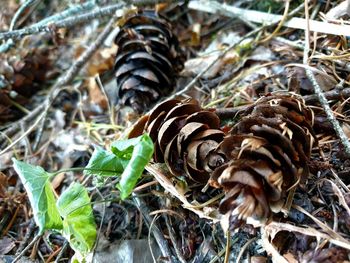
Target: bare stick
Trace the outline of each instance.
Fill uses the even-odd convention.
[[[203,75],[216,63],[221,59],[231,50],[239,44],[244,40],[254,35],[259,32],[268,27],[273,26],[279,23],[279,20],[275,20],[263,26],[256,28],[241,38],[237,41],[233,43],[228,47],[219,55],[217,59],[216,59],[205,68],[188,84],[181,90],[169,97],[168,99],[171,99],[181,95],[185,93],[190,90]],[[300,10],[303,5],[301,5],[296,8],[289,14],[288,13],[288,17],[300,11]],[[236,14],[230,13],[231,18],[232,17],[238,17],[238,15]],[[218,10],[216,8],[214,12],[220,13],[224,10]],[[220,5],[220,4],[214,1],[210,2],[215,4],[215,6]],[[191,7],[191,3],[196,3],[196,1],[192,1],[190,4],[190,8]],[[193,9],[196,6],[192,6]]]
[[[94,1],[89,1],[81,4],[77,4],[73,6],[72,6],[65,10],[59,13],[55,14],[40,21],[29,27],[34,27],[46,25],[53,22],[65,19],[65,18],[75,16],[73,15],[78,15],[78,14],[92,9],[96,6],[95,5]]]
[[[19,142],[23,138],[33,130],[38,124],[46,115],[51,105],[61,90],[63,86],[69,84],[76,76],[85,64],[88,61],[103,42],[112,30],[114,22],[117,20],[117,16],[115,14],[110,20],[108,24],[97,38],[95,42],[76,60],[63,77],[60,77],[53,87],[51,89],[43,104],[41,104],[40,109],[38,113],[42,111],[42,113],[37,119],[33,125],[23,134],[19,138],[14,141],[3,150],[0,152],[0,156],[6,152]]]
[[[224,108],[217,108],[215,111],[217,115],[218,115],[220,119],[226,119],[233,118],[239,114],[239,113],[245,111],[249,106],[250,108],[251,104],[247,105],[245,105],[236,107]],[[336,89],[323,93],[326,99],[329,100],[337,100],[350,98],[350,88],[346,88],[342,90]],[[303,96],[304,102],[308,105],[315,103],[319,101],[317,94],[312,94],[314,95],[309,95]]]
[[[16,255],[18,255],[25,247],[25,246],[32,235],[35,229],[36,225],[34,220],[32,219],[30,219],[30,222],[27,228],[27,231],[23,239],[23,240],[18,247],[17,252],[16,250]]]
[[[15,27],[17,21],[24,11],[29,7],[34,4],[38,3],[38,0],[27,0],[27,1],[23,3],[23,4],[16,12],[12,19],[10,24],[9,31],[13,31]],[[0,53],[5,52],[14,45],[14,41],[12,39],[8,39],[5,44],[0,45]]]
[[[56,258],[54,263],[59,263],[61,258],[62,258],[62,257],[64,253],[68,247],[69,246],[69,242],[66,240],[65,240],[61,249],[59,253]]]
[[[167,214],[163,214],[165,215],[163,216],[165,220],[166,224],[169,234],[169,236],[176,254],[176,255],[181,263],[186,263],[186,261],[183,256],[178,246],[175,236],[174,230],[171,225]]]
[[[50,32],[52,27],[57,28],[68,28],[81,23],[84,23],[93,19],[105,16],[108,16],[112,14],[117,10],[124,6],[124,3],[120,3],[101,8],[97,9],[97,10],[80,15],[72,17],[67,18],[56,22],[38,26],[30,27],[22,29],[1,33],[0,34],[0,40],[5,40],[10,38],[15,40],[21,38],[26,35],[34,34],[42,32]]]
[[[38,0],[27,0],[16,12],[11,22],[9,30],[11,31],[14,30],[15,26],[16,23],[19,18],[26,9],[30,6],[35,4]]]
[[[251,10],[244,9],[235,7],[227,4],[221,4],[216,1],[191,1],[189,4],[189,8],[200,10],[212,13],[217,13],[218,11],[223,14],[227,16],[232,16],[232,15],[241,17],[243,19],[253,22],[262,24],[266,23],[270,23],[272,21],[281,21],[284,17],[281,15],[272,14],[259,11]],[[310,22],[310,26],[312,31],[321,33],[337,35],[341,35],[350,36],[350,26],[348,25],[331,23],[327,22],[313,20],[309,20]],[[306,19],[301,18],[297,17],[292,17],[283,23],[284,27],[306,30]]]
[[[141,198],[134,194],[132,194],[134,200],[136,205],[140,211],[141,211],[146,223],[148,226],[150,231],[152,230],[153,235],[164,257],[169,257],[171,260],[172,254],[166,240],[165,239],[162,233],[158,227],[153,221],[151,216],[149,214],[150,212],[147,205]],[[150,226],[153,225],[153,227]]]
[[[100,7],[96,10],[64,19],[60,21],[50,23],[50,22],[44,25],[38,24],[40,25],[28,27],[23,29],[6,32],[0,33],[0,40],[12,39],[14,40],[19,39],[26,35],[36,34],[42,32],[50,32],[54,28],[68,28],[74,26],[78,24],[89,22],[93,19],[109,16],[126,5],[127,4],[133,4],[139,6],[153,4],[161,2],[167,2],[169,1],[151,0],[141,0],[135,1],[130,0],[126,1],[104,7]]]
[[[31,242],[18,254],[11,263],[16,263],[30,248],[40,239],[42,235],[41,234],[37,234]]]
[[[328,120],[332,125],[344,148],[346,155],[350,157],[350,144],[348,139],[335,116],[334,116],[326,98],[312,71],[308,68],[306,68],[305,71],[308,78],[314,87],[314,91],[317,96],[319,101],[323,108],[326,114]],[[305,32],[305,44],[303,62],[306,65],[308,65],[308,55],[310,47],[309,36],[310,38],[309,18],[309,14],[308,3],[309,2],[305,1],[305,14],[307,25]]]

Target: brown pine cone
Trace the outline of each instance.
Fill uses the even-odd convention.
[[[18,113],[12,108],[13,104],[12,101],[22,105],[39,90],[42,88],[42,84],[46,81],[52,68],[52,59],[50,55],[51,49],[44,47],[37,47],[33,48],[28,48],[28,50],[21,52],[20,56],[10,56],[4,55],[0,56],[0,123],[14,119]]]
[[[224,156],[216,150],[219,144],[223,139],[224,133],[219,129],[220,121],[215,112],[204,110],[201,108],[197,101],[193,100],[182,101],[176,100],[168,100],[158,105],[149,116],[144,117],[134,128],[129,137],[135,137],[139,135],[144,131],[147,132],[155,143],[155,147],[154,160],[159,163],[165,162],[170,171],[175,175],[181,175],[185,174],[193,180],[202,183],[207,183],[211,172],[225,161]]]
[[[288,191],[293,188],[308,175],[307,161],[309,160],[312,146],[315,137],[312,128],[312,112],[299,98],[288,95],[272,95],[260,99],[243,113],[242,118],[233,128],[230,136],[226,137],[220,145],[220,149],[230,161],[214,171],[210,180],[210,184],[215,187],[222,187],[226,194],[219,207],[220,212],[225,215],[231,229],[236,228],[250,217],[261,222],[266,220],[272,211],[278,213],[281,209]]]
[[[183,68],[184,58],[179,48],[177,39],[171,31],[171,25],[167,20],[151,10],[144,10],[137,13],[128,18],[115,39],[115,43],[119,46],[115,64],[115,72],[119,97],[121,104],[128,105],[137,111],[142,112],[161,97],[170,93],[175,88],[175,75]]]

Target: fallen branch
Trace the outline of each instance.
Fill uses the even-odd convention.
[[[26,130],[23,134],[4,149],[0,153],[0,155],[4,154],[32,131],[40,122],[46,115],[51,105],[63,87],[69,84],[73,80],[83,67],[85,64],[92,56],[113,29],[113,26],[118,17],[116,15],[112,17],[107,25],[97,38],[95,42],[78,58],[68,70],[64,76],[59,78],[55,84],[55,85],[51,87],[50,91],[45,100],[44,103],[40,104],[31,114],[32,115],[41,113],[33,125]],[[20,128],[21,121],[17,124]],[[34,119],[33,117],[30,118]],[[29,119],[29,117],[26,118]]]
[[[318,83],[312,70],[306,67],[305,71],[308,78],[314,87],[314,91],[317,96],[319,101],[323,108],[326,114],[328,120],[332,125],[344,148],[346,155],[350,157],[350,145],[348,137],[347,137],[333,113],[323,92],[322,89]],[[309,2],[305,1],[305,17],[306,21],[305,40],[303,63],[308,66],[308,59],[310,47],[310,34],[311,26],[309,18],[309,14],[308,3]]]
[[[91,20],[103,17],[107,17],[114,14],[115,12],[128,4],[132,4],[137,6],[141,6],[159,3],[162,2],[170,2],[166,0],[140,0],[136,1],[128,0],[115,4],[103,7],[99,7],[95,10],[79,15],[75,15],[64,19],[60,21],[52,21],[48,20],[45,24],[40,23],[26,28],[0,33],[0,40],[14,39],[13,40],[22,38],[27,35],[36,34],[42,32],[51,32],[52,28],[58,29],[61,28],[69,28],[82,23],[91,22]]]
[[[262,26],[256,28],[245,35],[238,40],[233,43],[229,46],[211,63],[205,68],[188,84],[181,90],[167,98],[167,99],[171,99],[179,96],[189,91],[203,75],[221,59],[231,50],[234,48],[243,41],[262,31],[263,29],[279,24],[279,20],[274,20],[276,21],[271,21],[266,23]],[[201,1],[192,1],[189,3],[189,7],[193,9],[203,10],[200,5]],[[292,15],[300,11],[303,6],[304,5],[300,5],[292,11],[288,16]],[[214,1],[206,1],[203,3],[212,3],[216,6],[221,4]],[[231,16],[236,17],[242,17],[238,14],[234,14]]]
[[[244,9],[225,4],[221,4],[215,1],[192,0],[189,4],[189,8],[211,13],[219,13],[226,16],[234,16],[241,17],[246,20],[262,24],[271,23],[275,23],[283,19],[282,15],[271,14],[258,11]],[[310,20],[310,31],[322,33],[326,34],[339,35],[350,36],[350,26],[348,25],[335,24],[331,23],[318,21],[314,20]],[[296,17],[292,17],[291,19],[283,23],[283,27],[306,30],[306,19]]]
[[[14,40],[19,39],[25,36],[42,32],[51,32],[52,28],[58,29],[61,28],[69,28],[78,24],[84,23],[92,20],[93,19],[105,16],[109,16],[113,14],[117,10],[121,8],[126,4],[123,3],[120,3],[112,5],[106,7],[100,8],[94,11],[72,17],[67,18],[60,21],[54,22],[48,22],[47,24],[43,25],[29,27],[22,29],[10,31],[8,32],[0,33],[0,40],[12,39]]]
[[[216,114],[222,119],[227,119],[235,117],[240,112],[246,110],[251,104],[247,105],[241,106],[238,107],[226,108],[220,108],[216,109]],[[326,99],[329,100],[337,100],[350,98],[350,88],[346,88],[342,90],[336,89],[323,93]],[[303,96],[303,98],[306,104],[313,104],[319,101],[317,96],[318,95],[314,94],[313,95],[309,95]]]
[[[38,0],[27,0],[27,1],[23,3],[19,9],[17,10],[12,19],[9,27],[9,31],[13,31],[15,28],[17,21],[20,17],[29,7],[37,5],[39,3]],[[6,52],[7,50],[15,45],[13,40],[12,39],[8,39],[4,44],[0,45],[0,53]]]
[[[158,217],[156,215],[153,219],[150,215],[150,211],[147,205],[143,200],[142,198],[137,196],[136,194],[132,194],[133,196],[134,202],[139,210],[140,210],[145,221],[148,227],[150,232],[152,231],[154,237],[160,249],[162,254],[164,258],[169,258],[170,262],[172,262],[173,258],[173,256],[167,242],[164,237],[158,226],[155,222],[154,219]]]

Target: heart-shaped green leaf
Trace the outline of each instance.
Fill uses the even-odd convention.
[[[131,193],[142,174],[146,165],[147,165],[152,157],[154,150],[154,145],[151,138],[148,134],[144,134],[141,136],[133,139],[121,141],[115,141],[111,146],[111,151],[121,158],[130,158],[129,162],[121,176],[119,183],[117,186],[121,193],[121,199],[127,198]]]
[[[63,234],[69,242],[71,247],[78,253],[82,254],[84,256],[88,254],[92,249],[96,239],[96,226],[89,196],[85,187],[78,183],[72,183],[60,196],[57,202],[57,206],[60,214],[63,218]]]
[[[119,175],[123,172],[129,161],[129,160],[124,158],[118,157],[113,153],[105,150],[100,147],[96,147],[83,174],[88,175],[95,175],[99,177],[104,177],[115,176]]]
[[[17,160],[13,158],[14,168],[18,174],[27,192],[33,211],[35,221],[39,228],[40,233],[47,229],[62,229],[62,220],[56,207],[56,199],[52,188],[49,180],[51,174],[47,172],[41,167],[28,164]]]

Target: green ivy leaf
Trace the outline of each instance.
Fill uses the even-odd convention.
[[[120,175],[124,170],[128,164],[129,160],[124,158],[119,158],[113,153],[105,150],[100,147],[96,147],[83,174],[88,175],[95,175],[99,177],[106,177]]]
[[[123,200],[130,195],[138,180],[141,176],[143,172],[145,167],[149,162],[152,157],[154,150],[154,146],[152,140],[148,134],[143,134],[142,136],[132,139],[121,141],[117,141],[111,144],[111,148],[112,152],[120,158],[130,158],[129,162],[121,176],[119,183],[117,186],[121,193],[121,199]]]
[[[18,174],[27,192],[33,211],[34,215],[34,219],[36,223],[39,228],[39,232],[42,233],[47,229],[62,229],[62,220],[56,207],[56,199],[53,190],[49,181],[51,174],[45,171],[42,167],[38,166],[34,166],[12,158],[14,165],[15,170]]]
[[[57,202],[57,207],[61,216],[63,217],[63,234],[70,244],[73,249],[84,256],[90,252],[95,242],[97,234],[96,231],[96,226],[89,196],[86,189],[80,183],[73,183],[60,196]]]
[[[135,138],[125,140],[121,140],[115,141],[112,143],[111,148],[112,152],[117,156],[121,158],[124,158],[129,160],[131,159],[134,147],[136,145],[142,140],[143,135]]]

